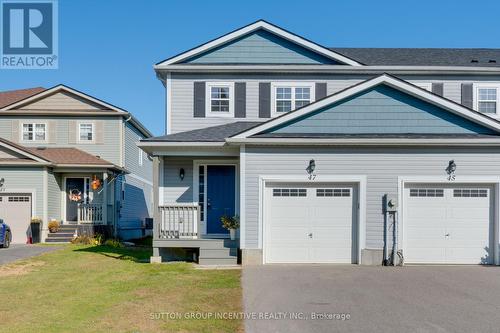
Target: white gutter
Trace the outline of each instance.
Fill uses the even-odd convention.
[[[331,146],[379,146],[383,145],[390,146],[473,146],[500,146],[500,139],[488,138],[468,138],[456,139],[444,138],[422,139],[396,138],[353,139],[349,138],[328,139],[326,138],[244,138],[239,139],[229,138],[225,140],[228,144],[241,145],[239,144],[252,145],[282,145],[306,146],[310,145]]]
[[[227,143],[223,142],[165,142],[157,141],[159,142],[151,141],[141,141],[137,143],[137,147],[138,146],[142,148],[153,147],[218,147],[216,148],[222,147]]]
[[[253,73],[257,72],[272,73],[345,73],[368,74],[380,74],[385,72],[403,74],[480,74],[491,75],[500,74],[500,67],[445,66],[359,66],[337,65],[185,65],[180,64],[164,66],[157,65],[153,68],[158,72],[194,72],[198,73],[209,72],[226,72]]]

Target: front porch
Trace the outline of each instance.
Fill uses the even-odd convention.
[[[239,239],[230,240],[229,231],[222,227],[220,219],[223,215],[234,216],[239,214],[239,161],[235,159],[213,159],[209,160],[195,157],[181,159],[169,157],[160,157],[155,168],[159,183],[158,204],[155,214],[153,232],[153,253],[152,262],[187,260],[209,265],[235,265],[238,261]]]
[[[117,173],[107,170],[62,170],[54,169],[53,173],[49,174],[49,183],[47,197],[48,204],[47,215],[47,223],[44,238],[45,242],[68,242],[78,235],[86,235],[93,236],[98,233],[112,238],[114,234],[114,222],[116,218],[113,204],[116,194],[114,183]],[[57,221],[60,225],[59,231],[53,233],[48,230],[48,224],[52,221]]]

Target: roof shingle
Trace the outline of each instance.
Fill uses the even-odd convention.
[[[0,92],[0,108],[1,108],[19,101],[39,93],[46,90],[45,88],[41,87],[34,87],[36,88],[31,88],[25,89],[15,90]]]
[[[154,137],[142,140],[144,142],[224,142],[226,138],[227,138],[261,124],[261,122],[243,121],[236,122],[194,130],[167,135]]]
[[[55,164],[85,165],[114,165],[112,163],[83,151],[76,148],[25,148],[26,150],[34,155],[51,162]]]
[[[484,48],[350,48],[334,47],[329,49],[369,66],[453,66],[476,67],[500,67],[500,49]]]

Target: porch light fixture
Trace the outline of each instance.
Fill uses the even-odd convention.
[[[0,188],[4,186],[5,179],[3,177],[1,178],[0,179]]]
[[[446,169],[445,169],[448,175],[448,178],[446,178],[450,181],[455,180],[455,174],[457,166],[454,160],[450,160],[448,165]]]
[[[93,175],[93,179],[91,183],[91,187],[93,191],[96,191],[100,189],[102,185],[102,183],[100,179],[98,179],[96,175]]]
[[[309,162],[309,164],[306,169],[306,171],[309,175],[309,179],[311,180],[315,178],[317,176],[314,173],[316,165],[314,159],[311,159]]]
[[[182,180],[183,180],[185,176],[185,172],[184,168],[180,168],[179,172],[179,176],[182,182]]]

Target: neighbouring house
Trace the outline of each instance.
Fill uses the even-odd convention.
[[[144,139],[138,145],[153,156],[154,218],[153,262],[189,256],[203,264],[234,264],[240,249],[242,264],[291,263],[337,263],[382,264],[395,249],[394,262],[456,264],[499,264],[500,108],[500,49],[427,49],[327,48],[265,21],[260,20],[156,64],[155,70],[166,89],[166,134]],[[237,239],[231,242],[220,222],[221,215],[239,215],[241,223]]]
[[[136,146],[137,141],[151,137],[151,133],[135,118],[128,112],[103,101],[63,85],[59,85],[49,89],[37,88],[0,92],[0,217],[12,228],[12,243],[25,243],[30,235],[30,220],[35,217],[41,220],[41,241],[52,242],[67,242],[77,233],[103,233],[127,239],[141,237],[145,232],[145,224],[152,214],[152,159]],[[59,233],[48,233],[48,223],[53,220],[62,224]]]

